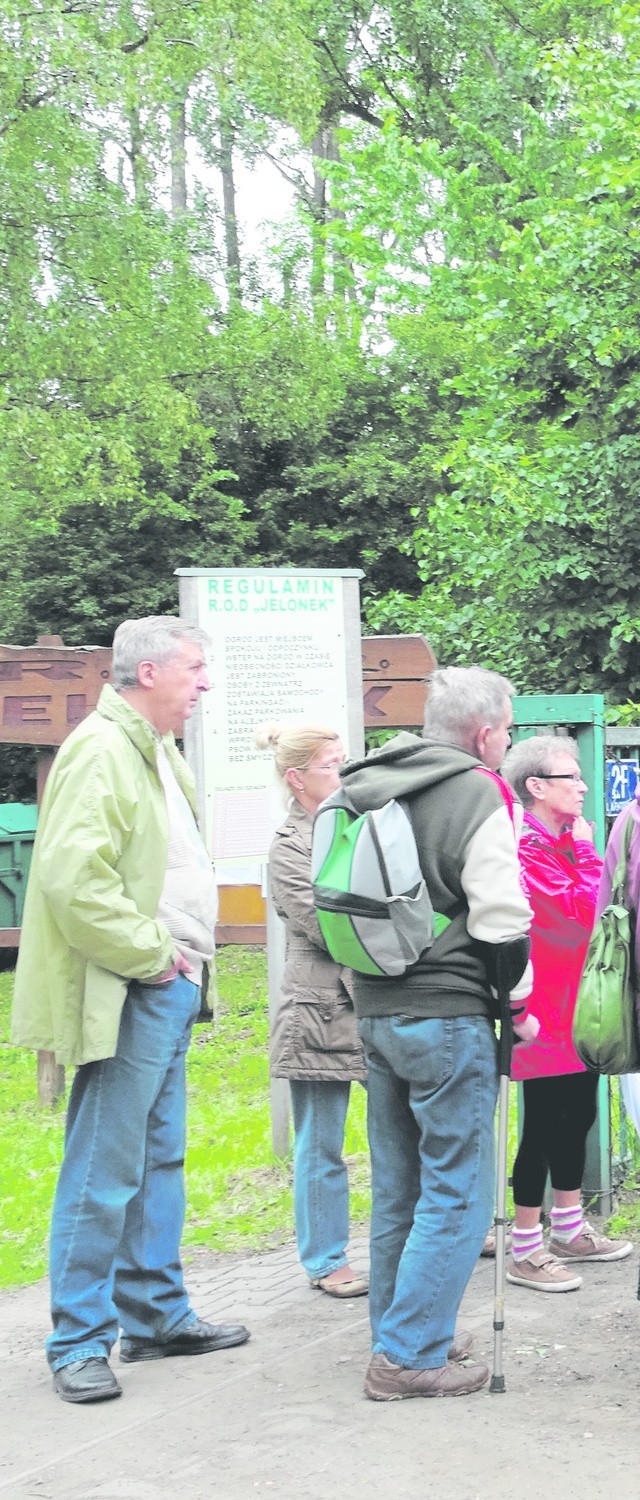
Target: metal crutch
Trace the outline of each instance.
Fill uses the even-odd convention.
[[[528,960],[530,947],[529,938],[525,936],[504,943],[490,946],[488,968],[490,978],[497,992],[500,1018],[500,1034],[498,1056],[499,1078],[499,1109],[496,1208],[496,1242],[493,1327],[494,1331],[493,1371],[490,1383],[490,1393],[504,1393],[506,1388],[502,1365],[502,1347],[504,1327],[505,1284],[506,1268],[506,1210],[509,1089],[511,1062],[514,1038],[510,1004],[510,993],[524,972]]]

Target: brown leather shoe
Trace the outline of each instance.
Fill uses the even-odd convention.
[[[416,1397],[439,1397],[465,1395],[479,1390],[489,1380],[489,1370],[485,1365],[468,1362],[453,1363],[448,1361],[446,1365],[432,1369],[411,1369],[393,1364],[382,1353],[373,1355],[365,1377],[364,1392],[369,1399],[379,1401],[401,1400]]]
[[[447,1356],[449,1362],[457,1363],[466,1358],[470,1352],[473,1342],[473,1337],[471,1333],[463,1330],[458,1330],[455,1335]]]

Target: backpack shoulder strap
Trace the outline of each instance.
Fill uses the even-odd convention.
[[[496,772],[491,770],[485,766],[478,766],[474,768],[492,780],[499,790],[506,805],[512,825],[515,827],[514,811],[515,803],[515,796],[512,788],[508,782]]]

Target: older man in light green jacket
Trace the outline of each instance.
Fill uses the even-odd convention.
[[[107,1359],[121,1329],[121,1357],[125,1362],[204,1352],[245,1342],[249,1335],[242,1325],[207,1325],[192,1312],[184,1285],[179,1249],[184,1216],[185,1052],[199,1007],[202,966],[213,956],[216,892],[211,865],[196,826],[193,782],[173,739],[209,685],[205,657],[207,639],[197,627],[173,617],[152,617],[120,625],[114,639],[113,686],[104,687],[97,708],[68,738],[56,756],[43,798],[28,887],[15,989],[14,1038],[21,1045],[53,1051],[60,1062],[78,1065],[68,1106],[65,1150],[52,1217],[50,1262],[53,1329],[46,1348],[56,1390],[63,1400],[79,1403],[102,1401],[122,1393]]]

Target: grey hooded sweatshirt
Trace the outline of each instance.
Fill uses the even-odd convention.
[[[532,914],[521,881],[517,845],[523,810],[517,803],[513,820],[498,780],[484,771],[480,761],[461,748],[402,732],[361,761],[349,763],[340,774],[344,787],[359,813],[380,807],[391,798],[407,800],[422,869],[434,910],[452,918],[449,926],[402,977],[354,976],[354,1006],[358,1016],[400,1015],[423,1018],[495,1014],[495,1004],[486,976],[482,943],[501,943],[528,933]],[[521,1022],[527,1014],[526,997],[532,988],[530,964],[510,997]]]

